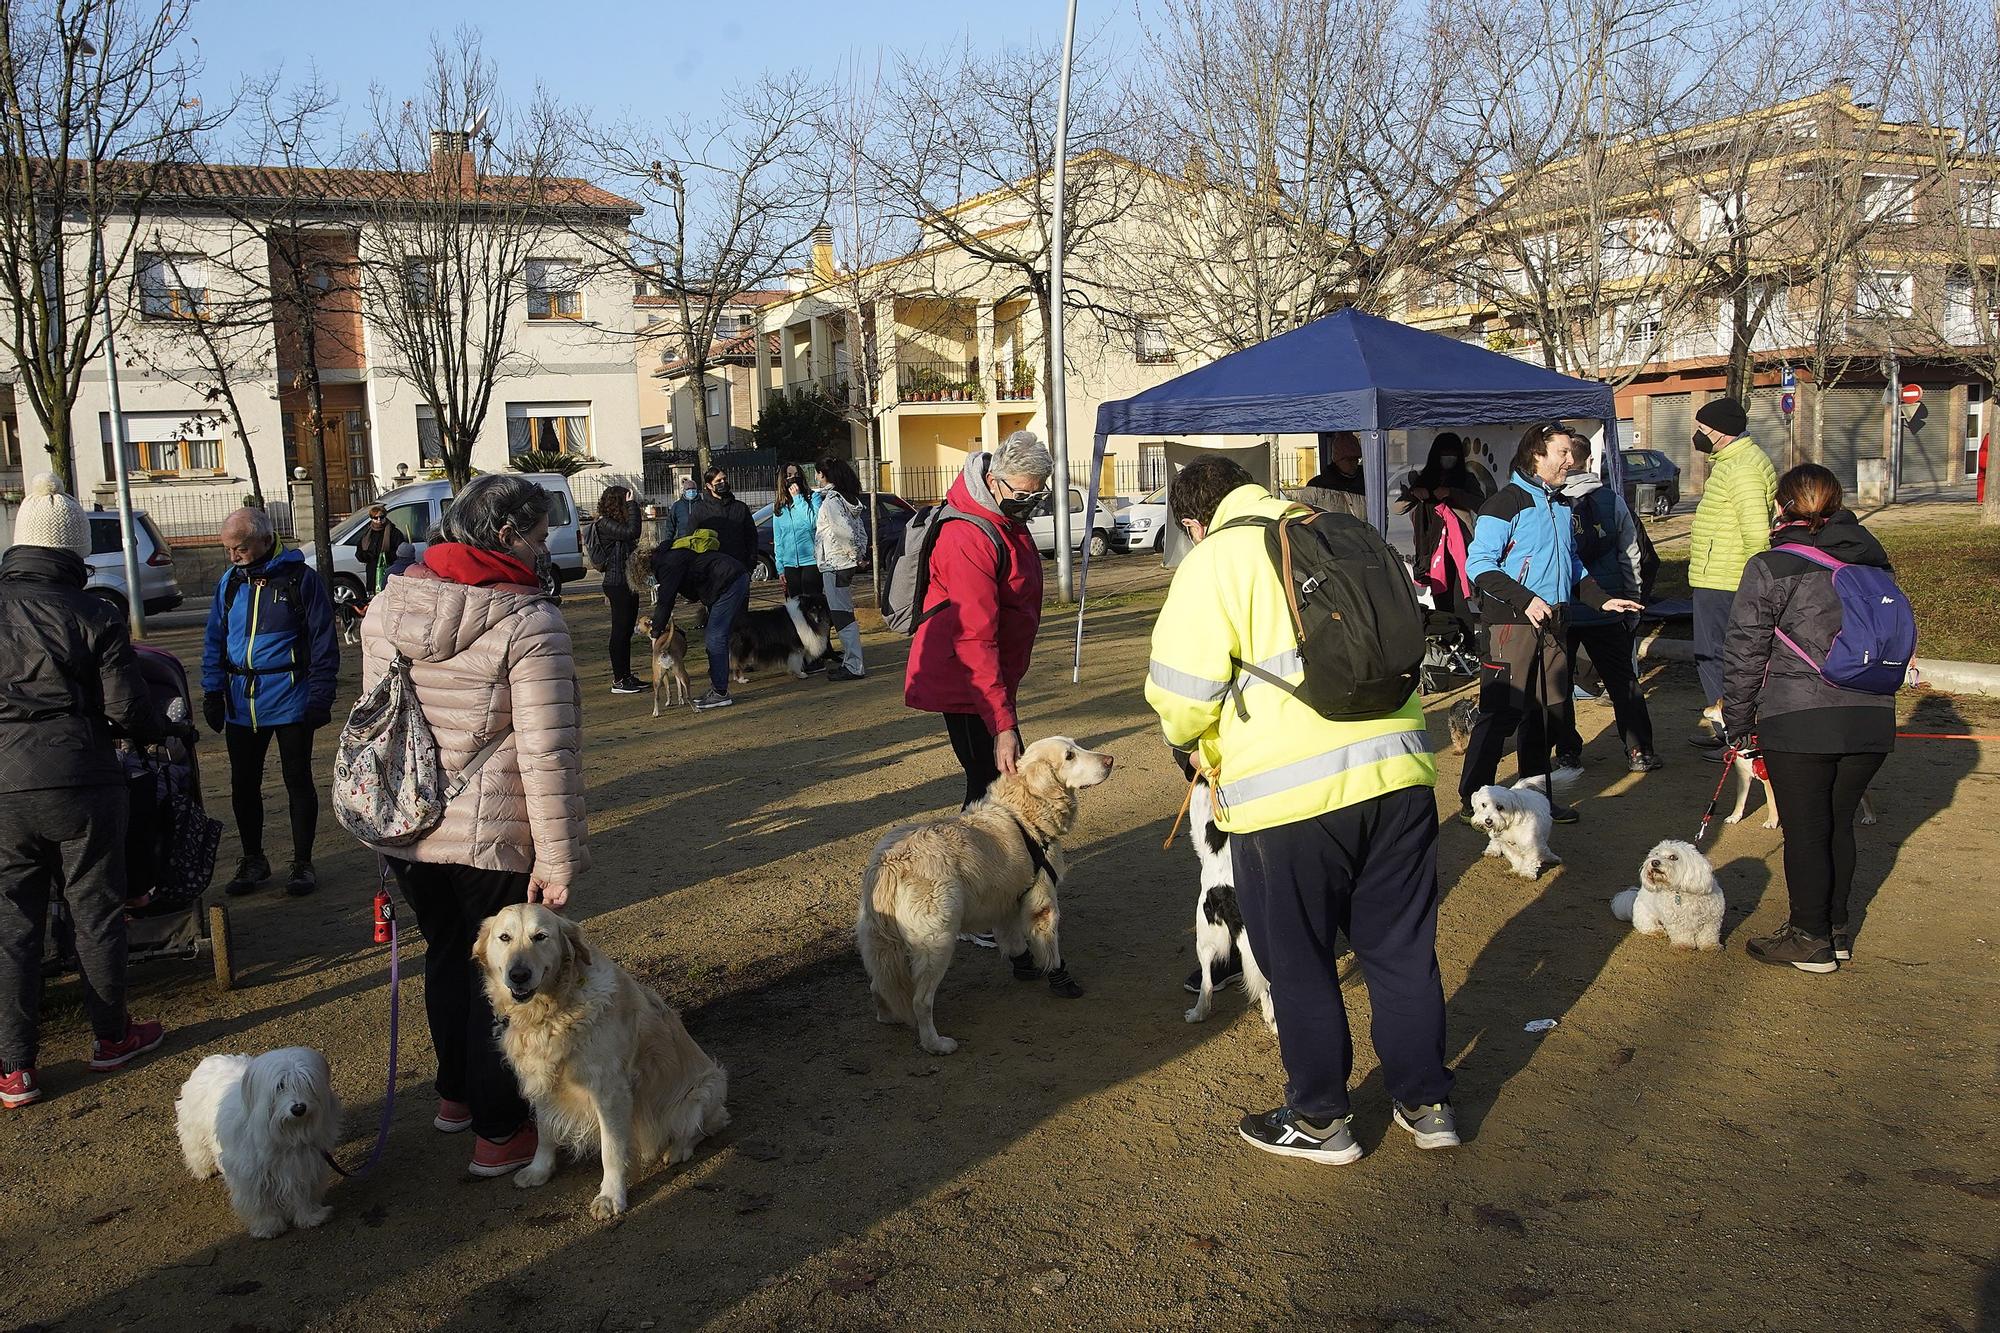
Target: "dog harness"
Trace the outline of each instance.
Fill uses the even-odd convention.
[[[1048,855],[1048,844],[1036,838],[1024,820],[1018,815],[1012,815],[1037,872],[1020,896],[1023,900],[1043,875],[1046,875],[1052,888],[1059,886],[1059,876]]]

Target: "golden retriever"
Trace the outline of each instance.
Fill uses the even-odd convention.
[[[1081,994],[1062,971],[1057,925],[1056,885],[1065,867],[1058,839],[1074,825],[1078,790],[1106,781],[1113,766],[1112,756],[1083,749],[1067,737],[1035,741],[1019,758],[1016,774],[999,776],[983,799],[951,819],[893,829],[874,847],[865,872],[857,923],[857,945],[869,974],[878,1022],[913,1024],[922,1050],[941,1056],[954,1052],[958,1042],[937,1032],[932,1009],[960,931],[991,931],[1008,957],[1031,953],[1036,970],[1016,975],[1048,975],[1059,994]]]
[[[689,1159],[696,1145],[728,1124],[726,1071],[697,1046],[670,1005],[608,957],[590,948],[578,926],[537,904],[510,905],[484,922],[473,951],[495,1014],[502,1022],[501,1047],[535,1113],[539,1136],[535,1158],[513,1178],[519,1188],[539,1187],[551,1178],[559,1145],[582,1157],[596,1150],[604,1167],[600,1189],[589,1211],[602,1220],[627,1210],[627,1172],[657,1159],[672,1165]]]

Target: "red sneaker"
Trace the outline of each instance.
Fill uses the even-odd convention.
[[[468,1169],[474,1176],[489,1177],[502,1176],[527,1165],[534,1159],[538,1145],[536,1125],[530,1120],[504,1142],[497,1142],[476,1135],[473,1157]]]
[[[164,1040],[165,1030],[162,1024],[156,1021],[128,1020],[126,1035],[118,1042],[107,1042],[100,1038],[95,1040],[88,1068],[96,1072],[105,1072],[118,1069],[137,1057],[158,1048]]]
[[[433,1124],[438,1131],[445,1133],[458,1133],[470,1128],[472,1122],[471,1109],[467,1103],[440,1098]]]
[[[0,1075],[0,1105],[10,1110],[24,1107],[40,1099],[42,1094],[33,1069],[19,1069]]]

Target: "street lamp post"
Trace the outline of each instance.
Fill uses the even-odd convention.
[[[1050,431],[1055,475],[1052,496],[1059,585],[1063,601],[1075,597],[1072,575],[1073,548],[1068,491],[1070,485],[1066,403],[1064,283],[1068,114],[1077,0],[1068,0],[1058,101],[1054,179],[1054,220],[1051,261]]]
[[[136,641],[145,638],[144,610],[128,470],[111,297],[104,255],[101,216],[96,206],[97,178],[95,151],[87,164],[89,201],[92,214],[92,278],[101,294],[103,326],[103,350],[107,368],[112,459],[117,496],[128,619],[132,638]],[[75,433],[72,421],[72,450]]]

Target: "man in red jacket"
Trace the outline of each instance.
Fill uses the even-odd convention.
[[[905,698],[908,707],[943,714],[951,745],[966,775],[965,806],[978,801],[999,773],[1012,773],[1023,747],[1016,712],[1016,691],[1027,670],[1041,615],[1043,584],[1041,559],[1025,521],[1048,496],[1053,460],[1034,434],[1022,430],[1011,435],[992,453],[973,453],[946,497],[951,508],[985,520],[995,533],[974,522],[947,522],[939,529],[930,560],[928,590],[907,663]]]

